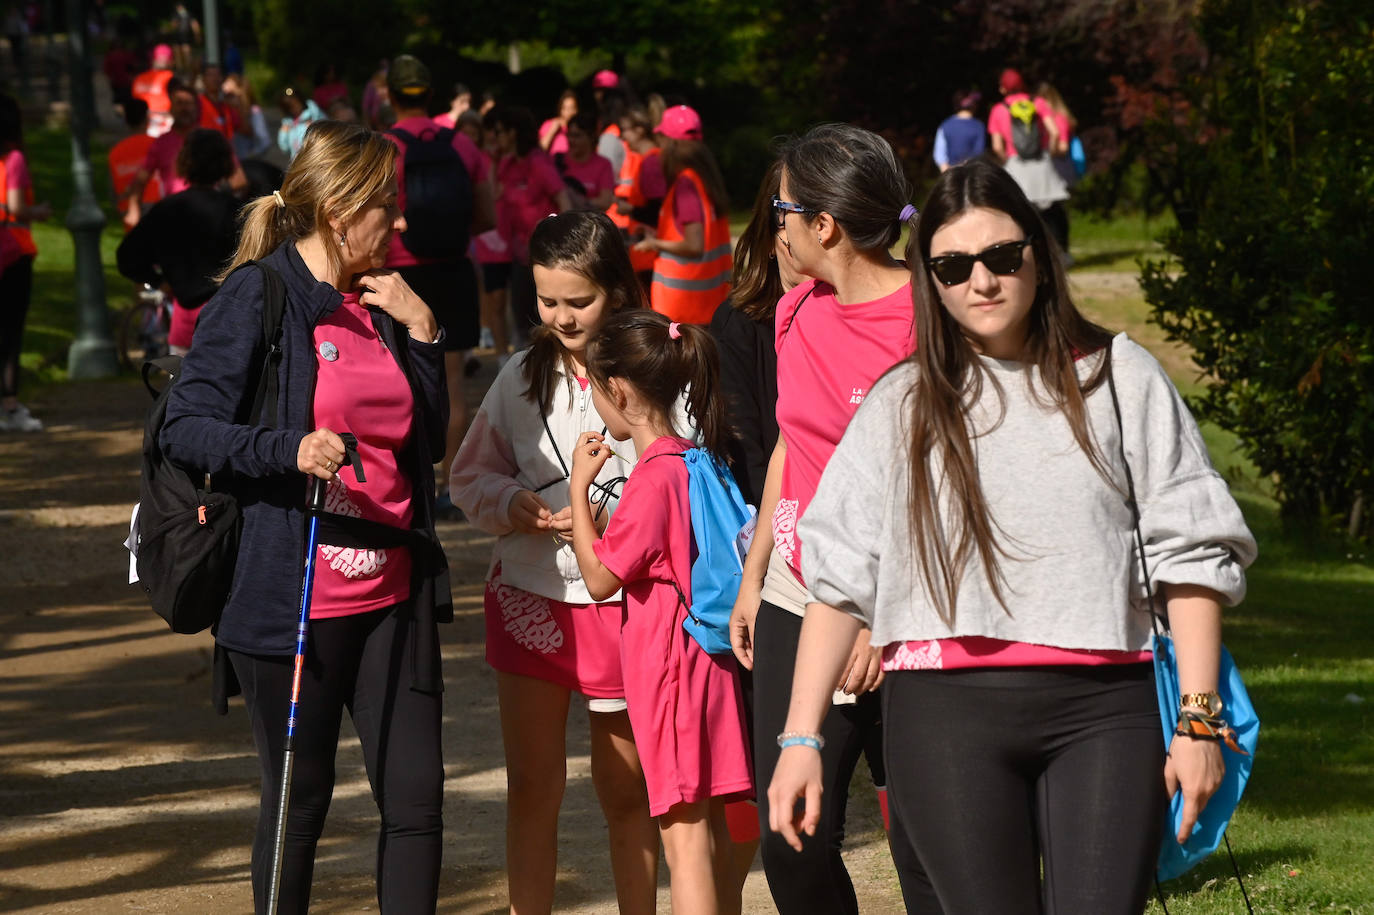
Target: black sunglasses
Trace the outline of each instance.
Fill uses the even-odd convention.
[[[943,285],[949,286],[965,283],[970,277],[975,263],[980,261],[995,275],[1012,275],[1022,266],[1024,248],[1032,242],[1032,236],[1022,240],[998,244],[987,248],[976,254],[951,254],[927,259],[929,268]]]

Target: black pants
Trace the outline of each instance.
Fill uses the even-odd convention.
[[[12,397],[17,395],[24,326],[32,295],[34,257],[24,255],[0,273],[0,396]]]
[[[411,622],[398,625],[397,607],[352,616],[311,621],[306,664],[302,676],[295,740],[294,769],[287,824],[279,912],[296,913],[308,910],[315,853],[330,803],[335,779],[335,759],[343,709],[347,708],[360,738],[370,783],[382,820],[377,852],[376,879],[381,912],[396,915],[435,911],[441,860],[443,771],[440,740],[441,696],[408,689]],[[266,910],[293,663],[292,656],[257,656],[228,652],[243,691],[262,774],[262,792],[251,866],[256,912]]]
[[[900,819],[947,915],[1046,915],[1136,913],[1143,911],[1151,883],[1164,814],[1163,749],[1151,664],[901,672],[889,674],[881,690],[889,776],[889,802],[894,822]]]
[[[515,350],[524,349],[529,343],[531,330],[540,325],[536,292],[531,265],[514,260],[510,267],[508,286],[508,297],[512,318],[511,334]]]
[[[761,853],[769,888],[780,915],[858,912],[857,897],[841,856],[849,785],[860,756],[866,756],[876,785],[885,785],[880,699],[877,693],[865,694],[853,705],[832,705],[820,729],[826,743],[822,751],[823,785],[821,818],[814,837],[802,836],[803,850],[798,853],[770,829],[767,790],[780,754],[775,738],[785,725],[802,619],[766,601],[761,606],[756,620],[754,644],[754,761],[761,830]],[[892,854],[907,856],[897,864],[902,881],[908,912],[937,912],[927,885],[923,891],[920,865],[907,842],[892,842],[891,837],[901,835],[897,811],[889,804]]]

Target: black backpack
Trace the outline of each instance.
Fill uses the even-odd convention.
[[[445,127],[422,131],[419,136],[394,127],[390,132],[406,144],[403,162],[405,203],[403,213],[408,227],[400,236],[407,250],[418,257],[453,260],[466,255],[473,209],[473,193],[471,179],[462,160],[452,146],[454,131]]]
[[[1044,153],[1044,127],[1042,119],[1033,100],[1025,98],[1011,103],[1008,107],[1012,132],[1012,144],[1017,156],[1027,161],[1040,159]]]
[[[145,423],[137,528],[137,575],[155,610],[176,633],[196,633],[217,624],[232,583],[242,523],[239,507],[234,494],[217,489],[206,473],[181,466],[167,457],[158,442],[170,393],[181,373],[181,356],[167,356],[144,363],[143,380],[155,400]],[[260,263],[248,262],[261,271],[264,288],[262,336],[253,358],[261,364],[250,413],[238,421],[276,426],[281,330],[286,298],[283,280],[275,270]],[[170,375],[170,381],[159,391],[151,382],[154,369]]]

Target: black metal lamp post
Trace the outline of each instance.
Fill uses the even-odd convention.
[[[109,377],[119,372],[116,348],[111,335],[100,247],[101,235],[106,219],[93,193],[89,155],[89,133],[95,119],[91,61],[86,30],[87,6],[85,0],[67,0],[70,78],[72,102],[71,109],[73,198],[65,221],[74,241],[78,326],[77,335],[69,350],[68,369],[70,377],[77,379]]]

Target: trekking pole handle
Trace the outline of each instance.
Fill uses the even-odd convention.
[[[339,434],[344,444],[345,456],[341,465],[353,465],[355,479],[360,483],[366,482],[363,465],[358,450],[358,442],[356,436],[351,433],[345,432]]]

